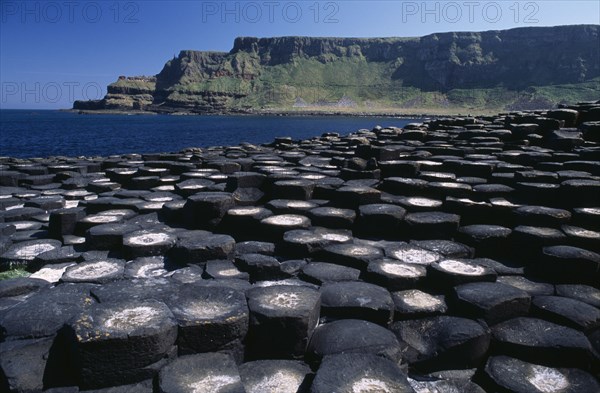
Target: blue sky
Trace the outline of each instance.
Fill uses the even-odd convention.
[[[248,1],[180,1],[148,0],[136,1],[94,0],[20,1],[0,0],[0,109],[30,108],[46,109],[71,107],[73,99],[102,97],[106,92],[106,85],[116,80],[119,75],[153,75],[159,72],[166,61],[183,49],[230,51],[236,36],[253,36],[264,37],[289,35],[370,37],[417,36],[446,31],[483,31],[528,26],[547,26],[573,24],[600,24],[600,0],[491,1],[373,1],[369,0],[309,1],[266,0]]]

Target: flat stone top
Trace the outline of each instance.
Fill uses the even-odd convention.
[[[164,303],[153,300],[100,304],[95,304],[88,310],[82,313],[72,324],[78,341],[82,343],[103,340],[146,335],[150,332],[176,328],[175,320],[169,308]]]
[[[320,303],[320,293],[313,289],[302,286],[277,285],[273,286],[252,289],[246,292],[248,299],[248,306],[252,312],[263,312],[281,314],[281,315],[312,312]]]

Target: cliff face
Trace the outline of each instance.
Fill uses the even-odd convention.
[[[223,112],[234,110],[293,107],[298,101],[310,105],[322,105],[344,101],[367,107],[380,106],[401,108],[412,105],[430,104],[457,105],[467,102],[474,105],[500,104],[506,106],[522,92],[531,92],[534,86],[536,94],[550,102],[554,91],[548,86],[565,85],[561,89],[570,89],[585,98],[586,91],[597,86],[600,75],[600,25],[580,25],[572,26],[522,28],[500,31],[443,33],[417,38],[378,38],[372,39],[292,37],[262,38],[245,37],[237,38],[230,52],[206,52],[186,50],[168,62],[155,78],[123,78],[108,87],[108,95],[98,103],[75,102],[74,108],[136,109],[160,111]],[[490,93],[497,99],[492,103]]]

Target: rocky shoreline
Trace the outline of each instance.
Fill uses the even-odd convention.
[[[10,392],[336,392],[593,392],[600,388],[600,100],[546,111],[506,113],[494,116],[433,119],[399,128],[374,128],[343,136],[332,133],[301,141],[282,136],[269,144],[187,149],[181,152],[101,157],[0,158],[0,270],[25,269],[32,275],[0,281],[0,390]]]
[[[424,112],[413,113],[405,111],[391,112],[359,112],[333,111],[288,111],[284,110],[270,111],[229,111],[217,113],[201,113],[182,111],[183,112],[174,111],[162,112],[146,110],[110,110],[106,109],[100,110],[89,110],[65,109],[61,112],[67,112],[85,115],[147,115],[192,116],[262,116],[285,117],[389,117],[401,119],[432,119],[452,117],[460,117],[464,115],[458,113],[453,115]],[[470,113],[467,117],[473,116]]]

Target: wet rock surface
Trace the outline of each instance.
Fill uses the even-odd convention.
[[[593,392],[600,387],[600,146],[589,113],[600,105],[588,103],[549,111],[509,113],[489,117],[438,119],[396,128],[361,130],[345,137],[332,132],[303,142],[281,137],[270,144],[186,149],[182,152],[102,157],[0,158],[0,270],[26,269],[32,276],[0,281],[0,391],[223,392]]]

